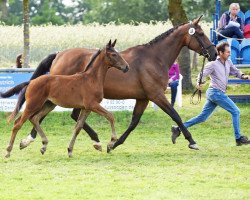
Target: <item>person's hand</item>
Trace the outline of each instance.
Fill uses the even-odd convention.
[[[173,83],[173,79],[170,78],[168,81],[168,83],[169,85],[172,81]]]
[[[203,85],[201,83],[200,85],[198,84],[197,83],[196,87],[198,90],[202,90]]]
[[[249,80],[250,79],[249,75],[242,75],[242,77],[240,78],[247,80]]]

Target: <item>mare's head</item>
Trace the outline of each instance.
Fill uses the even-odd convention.
[[[113,43],[111,43],[111,39],[107,45],[106,44],[105,51],[105,60],[106,64],[110,67],[114,67],[124,72],[124,73],[128,71],[129,69],[129,65],[120,54],[114,47],[116,43],[116,39]]]
[[[217,55],[217,51],[215,47],[210,41],[208,37],[204,34],[204,32],[199,24],[198,24],[202,16],[198,17],[200,18],[194,20],[188,24],[186,24],[186,28],[187,27],[185,31],[186,32],[185,39],[185,44],[188,48],[193,50],[201,55],[202,55],[207,58],[208,58],[209,61],[212,61],[216,59]]]

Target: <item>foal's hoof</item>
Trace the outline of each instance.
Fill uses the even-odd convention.
[[[102,152],[102,147],[100,142],[96,142],[98,143],[94,143],[93,146],[95,149]]]
[[[46,148],[42,147],[40,150],[40,151],[43,156],[46,151]]]
[[[28,145],[29,144],[25,143],[26,142],[22,140],[20,143],[20,150],[21,150],[27,147]]]
[[[68,149],[70,148],[66,149],[68,150],[68,154],[69,158],[72,158],[72,149]]]
[[[22,139],[20,143],[20,150],[21,150],[27,147],[27,145],[28,147],[31,142],[34,142],[35,139],[30,136],[29,135],[26,139]]]
[[[199,150],[199,148],[197,144],[190,144],[187,146],[191,149],[195,150]]]
[[[9,158],[10,156],[10,152],[7,152],[5,156],[5,158]]]

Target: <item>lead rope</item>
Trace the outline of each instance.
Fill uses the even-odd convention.
[[[190,104],[196,105],[200,103],[201,99],[201,94],[202,94],[201,90],[197,89],[193,92],[193,93],[190,98]],[[206,57],[204,57],[203,62],[202,68],[201,70],[199,79],[198,84],[201,85],[202,83],[203,73],[205,62]],[[197,92],[198,96],[197,97],[197,100],[198,101],[194,102],[194,98]]]

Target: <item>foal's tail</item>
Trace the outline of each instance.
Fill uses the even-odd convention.
[[[30,81],[19,84],[4,93],[0,93],[0,96],[3,98],[7,98],[19,93],[19,95],[17,103],[15,109],[9,118],[10,120],[10,117],[12,120],[20,110],[22,106],[25,101],[25,94],[27,86],[28,85]],[[56,57],[57,53],[55,53],[48,55],[46,58],[42,60],[34,72],[30,80],[32,80],[40,76],[45,74],[50,71],[51,66],[53,61]],[[12,118],[11,118],[12,115],[15,116]]]
[[[25,96],[25,92],[27,87],[27,85],[31,82],[29,81],[22,83],[9,90],[10,91],[12,90],[14,94],[16,94],[20,92],[21,90],[21,92],[18,99],[16,106],[14,110],[8,118],[8,123],[12,121],[18,113],[20,110],[25,100],[25,97],[20,99],[20,96]],[[1,96],[2,98],[2,93]]]

